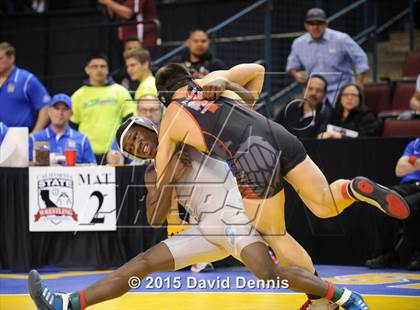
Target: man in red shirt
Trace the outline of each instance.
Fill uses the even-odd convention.
[[[140,22],[147,20],[158,20],[156,5],[155,0],[99,0],[99,3],[105,6],[110,18],[118,17],[124,21],[129,22],[135,21]],[[124,42],[129,38],[134,36],[138,37],[139,41],[142,42],[142,47],[149,49],[157,47],[160,43],[159,32],[156,24],[148,23],[147,24],[139,23],[137,25],[133,24],[134,25],[121,26],[118,31],[119,39]]]

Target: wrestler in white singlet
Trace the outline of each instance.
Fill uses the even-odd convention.
[[[210,262],[222,259],[230,255],[239,260],[242,249],[255,242],[265,242],[253,227],[244,212],[242,200],[235,178],[231,172],[227,163],[204,155],[193,148],[186,147],[193,166],[186,172],[181,180],[175,184],[178,202],[186,208],[196,221],[196,225],[164,241],[173,255],[175,270],[194,264],[202,262]]]

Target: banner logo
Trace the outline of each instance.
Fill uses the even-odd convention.
[[[38,190],[38,204],[39,210],[35,215],[34,221],[37,222],[43,218],[50,221],[56,225],[57,225],[63,221],[73,221],[78,222],[78,216],[73,209],[74,196],[73,181],[72,176],[60,174],[56,176],[50,175],[47,177],[39,179],[37,184]]]

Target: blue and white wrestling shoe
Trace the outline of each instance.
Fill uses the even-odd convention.
[[[353,292],[352,292],[349,299],[343,304],[340,306],[344,309],[349,310],[369,310],[368,306],[367,305],[360,294]]]
[[[69,310],[69,294],[65,294],[53,292],[47,288],[40,277],[39,273],[35,270],[31,270],[28,277],[28,288],[30,295],[32,299],[36,305],[38,310]]]

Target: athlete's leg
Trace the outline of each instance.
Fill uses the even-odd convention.
[[[179,234],[156,245],[145,252],[140,254],[107,276],[82,291],[72,293],[71,295],[58,294],[51,291],[42,283],[38,273],[34,270],[29,274],[28,285],[30,294],[39,309],[46,309],[50,310],[63,309],[67,309],[66,303],[71,304],[72,309],[83,309],[88,306],[121,296],[129,290],[129,279],[134,276],[142,279],[149,274],[156,272],[167,271],[171,271],[182,268],[191,264],[202,262],[204,260],[213,261],[225,258],[228,254],[225,250],[209,242],[202,236],[200,231],[196,228],[192,228]]]
[[[353,203],[355,200],[348,197],[344,197],[341,188],[350,182],[349,180],[340,179],[334,182],[330,185],[322,172],[314,162],[313,162],[308,155],[305,160],[293,168],[285,177],[286,181],[292,185],[307,207],[317,216],[321,218],[327,218],[336,216]]]
[[[258,278],[266,281],[270,280],[274,280],[275,284],[282,284],[281,280],[287,280],[288,288],[292,290],[326,298],[340,305],[345,309],[368,309],[362,298],[357,294],[351,292],[347,289],[335,286],[322,280],[318,277],[298,267],[283,267],[274,264],[268,254],[266,245],[261,242],[255,242],[245,247],[241,252],[241,259],[247,268]]]
[[[306,251],[285,229],[284,208],[284,189],[282,191],[269,199],[265,200],[244,200],[245,208],[249,217],[254,219],[253,224],[259,232],[265,234],[261,237],[268,243],[275,253],[279,263],[283,266],[296,266],[304,269],[312,274],[316,274],[315,268],[310,256]],[[323,304],[322,309],[335,309],[335,305],[326,306],[330,301],[323,299],[317,299],[317,297],[308,294],[309,302],[313,308],[317,304]]]
[[[284,190],[271,197],[266,199],[243,199],[243,201],[247,217],[252,221],[252,225],[262,234],[267,234],[284,235],[286,232],[286,228],[284,218],[284,213],[285,199]]]
[[[286,279],[289,283],[289,288],[296,291],[303,292],[319,296],[321,297],[326,296],[328,288],[327,283],[314,275],[300,268],[291,266],[285,267],[280,266],[273,263],[268,253],[266,245],[261,242],[255,242],[244,248],[241,253],[241,259],[247,268],[257,277],[264,280],[276,279],[278,278],[282,280]]]
[[[264,200],[256,200],[244,199],[244,206],[248,217],[251,221],[251,223],[261,234],[265,241],[268,243],[275,253],[278,260],[284,266],[288,265],[301,267],[314,274],[315,269],[310,257],[303,247],[291,236],[286,231],[284,215],[284,190],[283,190],[271,198]]]
[[[313,274],[315,273],[315,268],[313,265],[312,259],[306,251],[287,231],[285,235],[279,236],[269,235],[263,236],[264,240],[268,243],[273,250],[279,262],[282,266],[297,266],[302,268]]]
[[[159,271],[168,271],[173,270],[174,264],[174,260],[170,251],[164,243],[159,243],[145,252],[138,255],[122,266],[107,276],[93,284],[84,290],[70,294],[70,296],[62,296],[48,290],[42,282],[38,274],[35,270],[31,271],[28,281],[28,287],[32,298],[39,309],[62,309],[64,304],[68,302],[72,307],[72,309],[83,309],[88,306],[93,305],[111,299],[116,298],[126,293],[130,289],[129,280],[131,277],[136,276],[140,279],[151,273]]]
[[[129,290],[128,280],[134,275],[142,279],[146,276],[155,272],[172,271],[180,269],[190,265],[205,261],[212,261],[223,259],[229,255],[225,250],[210,243],[202,236],[198,229],[191,228],[158,244],[145,252],[140,254],[106,277],[84,290],[88,306],[103,301],[121,296]]]
[[[83,291],[86,298],[87,304],[88,306],[110,299],[118,297],[126,293],[130,288],[128,282],[131,276],[136,276],[142,279],[148,274],[159,271],[168,271],[173,270],[174,262],[173,258],[167,246],[163,243],[160,243],[145,252],[138,255],[109,275],[90,286]]]
[[[407,204],[399,194],[368,179],[361,177],[357,177],[352,180],[347,180],[341,179],[329,184],[322,172],[308,156],[302,162],[289,171],[285,178],[294,188],[309,209],[317,216],[321,218],[327,218],[336,216],[356,201],[363,201],[375,206],[387,214],[394,217],[403,219],[409,216],[409,208]]]
[[[234,191],[229,194],[225,208],[214,213],[208,213],[203,216],[201,221],[199,227],[205,238],[214,244],[226,249],[226,251],[244,263],[254,275],[263,280],[274,280],[275,284],[282,283],[282,280],[288,280],[289,288],[300,292],[304,292],[320,298],[325,297],[333,301],[337,301],[345,306],[356,301],[364,305],[363,300],[358,296],[345,289],[336,288],[322,280],[313,274],[306,271],[298,267],[282,267],[279,265],[275,265],[268,253],[268,249],[261,238],[260,234],[250,225],[249,220],[243,212],[237,212],[240,208],[241,201],[239,192],[237,193],[238,199],[231,199],[236,196]]]

